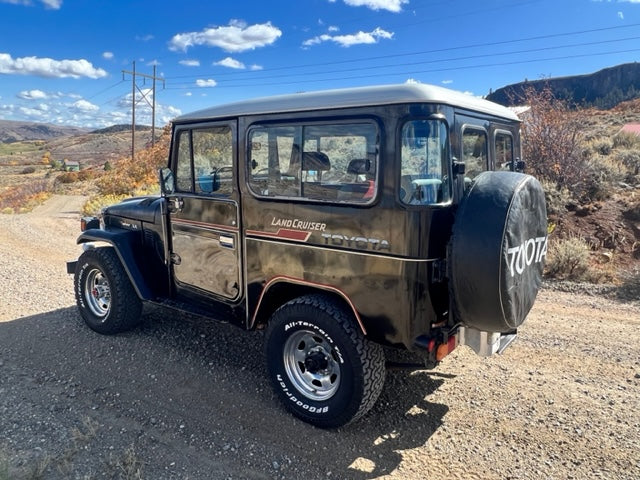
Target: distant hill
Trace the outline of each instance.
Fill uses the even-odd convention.
[[[14,121],[0,120],[0,143],[10,143],[22,141],[39,140],[48,140],[60,137],[76,135],[87,133],[89,129],[82,129],[82,128],[61,126],[50,124]]]
[[[507,106],[522,104],[521,99],[526,88],[533,88],[538,91],[546,87],[550,88],[556,97],[567,101],[572,105],[583,107],[594,107],[604,109],[609,109],[624,101],[640,98],[640,63],[635,62],[607,68],[591,74],[535,80],[528,80],[503,87],[489,94],[486,98],[497,103]]]
[[[131,132],[131,124],[119,124],[117,125],[113,125],[109,127],[104,128],[92,131],[90,133],[97,134],[113,133],[126,132]],[[143,125],[136,125],[136,131],[147,131],[151,130],[151,126]]]

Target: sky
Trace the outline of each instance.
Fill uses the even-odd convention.
[[[136,124],[151,124],[154,66],[156,81],[156,126],[163,126],[177,116],[196,110],[233,101],[280,94],[357,86],[417,82],[438,85],[478,96],[519,81],[591,73],[599,69],[640,60],[640,0],[355,0],[4,0],[0,0],[0,119],[95,128],[130,122],[135,89]]]

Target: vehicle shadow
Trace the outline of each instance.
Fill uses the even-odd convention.
[[[438,429],[448,409],[446,405],[425,401],[426,397],[442,386],[443,378],[422,372],[390,371],[379,401],[366,416],[353,424],[336,430],[321,430],[299,421],[286,412],[271,389],[263,362],[261,332],[244,332],[231,326],[188,316],[158,307],[145,308],[142,324],[133,331],[114,336],[100,336],[83,325],[74,307],[0,323],[0,360],[34,379],[32,384],[44,388],[54,387],[62,401],[68,401],[77,416],[98,417],[106,432],[126,420],[128,434],[120,437],[118,441],[135,443],[148,475],[155,475],[153,457],[158,455],[158,445],[167,450],[166,456],[176,458],[175,464],[194,469],[188,478],[208,478],[194,474],[205,466],[247,478],[297,478],[299,472],[315,472],[311,478],[342,478],[363,479],[391,473],[402,464],[404,450],[423,446]],[[103,448],[97,435],[95,449]],[[188,454],[193,448],[200,449],[197,455]]]

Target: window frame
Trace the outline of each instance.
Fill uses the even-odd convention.
[[[397,146],[396,150],[397,166],[395,175],[396,181],[396,190],[395,199],[405,208],[443,208],[449,206],[453,203],[454,195],[454,188],[452,158],[453,158],[452,141],[453,137],[449,122],[444,115],[437,113],[432,115],[403,117],[398,119],[396,141]],[[446,167],[446,174],[447,186],[449,194],[446,201],[431,203],[419,203],[415,204],[407,203],[401,198],[402,176],[402,152],[403,146],[402,142],[404,129],[407,124],[415,121],[436,121],[441,123],[446,133],[446,152],[442,159]]]
[[[494,170],[501,171],[506,171],[508,170],[498,169],[497,141],[498,135],[503,135],[509,137],[511,141],[511,163],[510,167],[508,171],[515,171],[515,161],[516,157],[514,136],[512,132],[508,130],[502,129],[495,129],[493,136],[493,143],[494,157],[493,161],[494,165]]]
[[[363,116],[344,118],[323,118],[308,120],[281,122],[275,122],[263,121],[250,124],[245,131],[245,156],[244,160],[245,176],[245,185],[250,195],[260,200],[275,201],[294,201],[304,203],[315,203],[355,207],[367,207],[376,203],[381,191],[381,182],[382,176],[380,170],[383,133],[383,128],[380,122],[375,118]],[[255,190],[252,184],[251,153],[252,142],[251,137],[253,132],[258,129],[262,129],[293,128],[300,128],[300,132],[293,135],[299,139],[304,152],[305,128],[310,127],[336,127],[341,125],[368,125],[373,127],[375,140],[375,172],[374,181],[375,189],[372,196],[367,198],[366,202],[349,200],[313,198],[303,196],[279,195],[265,195]],[[303,173],[301,169],[299,183],[299,191],[303,192]]]
[[[479,172],[491,171],[493,170],[492,165],[492,161],[490,149],[490,135],[486,128],[483,126],[471,123],[466,123],[462,125],[460,132],[460,148],[461,160],[465,163],[467,172],[469,171],[464,152],[464,140],[466,131],[474,131],[484,134],[485,140],[485,148],[486,160],[484,168]]]
[[[235,129],[231,123],[227,122],[211,123],[193,125],[182,125],[177,127],[173,135],[176,141],[172,148],[171,170],[175,176],[175,193],[183,195],[188,195],[211,198],[232,198],[237,190],[237,178],[238,172],[236,162],[236,146],[234,141]],[[231,151],[230,162],[231,160],[231,191],[228,193],[218,193],[217,191],[207,192],[196,188],[196,183],[194,139],[194,132],[199,131],[215,130],[216,129],[226,129],[229,136]],[[187,137],[189,145],[190,190],[185,190],[178,187],[179,182],[178,171],[180,156],[180,149],[183,136]]]

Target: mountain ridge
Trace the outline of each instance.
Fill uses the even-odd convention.
[[[531,88],[538,92],[548,87],[556,98],[567,101],[571,106],[588,107],[595,107],[601,109],[610,109],[622,102],[640,97],[640,63],[633,62],[605,68],[593,73],[579,75],[529,80],[508,85],[491,92],[485,98],[489,100],[507,106],[521,105],[527,89]]]

